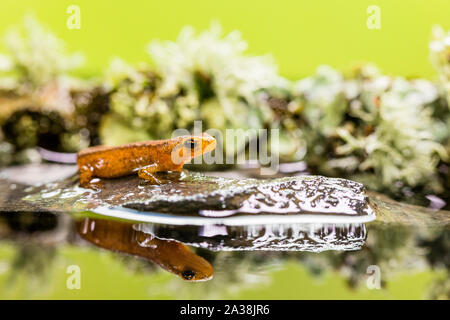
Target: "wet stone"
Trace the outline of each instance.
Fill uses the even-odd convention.
[[[342,215],[368,215],[372,213],[363,185],[349,180],[328,178],[317,176],[304,176],[267,180],[245,179],[232,179],[209,177],[196,173],[186,176],[182,183],[157,187],[163,192],[146,194],[149,198],[143,201],[129,201],[123,206],[141,211],[154,211],[177,214],[196,214],[207,217],[220,217],[243,214],[248,215],[265,213],[278,214],[321,213]],[[205,182],[205,187],[201,186]]]
[[[76,175],[59,181],[35,186],[16,185],[13,195],[22,194],[20,201],[56,212],[73,212],[90,210],[100,207],[122,207],[144,212],[153,212],[192,216],[201,216],[210,218],[243,215],[270,214],[284,215],[299,214],[318,214],[363,216],[373,214],[363,185],[349,180],[316,176],[300,176],[284,178],[260,180],[256,179],[236,179],[208,176],[198,173],[185,172],[161,174],[158,178],[165,182],[160,185],[151,185],[135,176],[130,176],[117,179],[101,179],[101,189],[96,191],[79,187]]]
[[[157,176],[165,183],[161,185],[151,185],[135,176],[130,176],[117,179],[105,179],[101,181],[102,189],[98,191],[80,188],[75,166],[48,164],[38,164],[5,168],[0,171],[0,212],[43,212],[66,213],[93,211],[106,208],[107,213],[100,213],[108,216],[116,208],[129,208],[138,213],[132,220],[137,221],[156,222],[150,219],[142,220],[142,216],[155,213],[172,215],[173,217],[218,218],[226,219],[241,215],[259,217],[255,223],[262,223],[260,214],[268,213],[280,216],[296,215],[301,218],[310,215],[321,215],[319,222],[330,222],[328,218],[341,218],[345,216],[352,219],[362,217],[364,221],[372,221],[376,214],[376,223],[425,226],[447,226],[450,222],[450,212],[411,205],[395,201],[383,195],[370,191],[366,192],[361,184],[343,179],[336,179],[313,176],[300,176],[275,179],[257,180],[244,177],[241,172],[229,172],[233,176],[241,176],[241,179],[218,177],[219,172],[211,176],[186,171],[181,174],[170,173]],[[289,220],[283,220],[287,223],[294,223]],[[325,215],[328,220],[323,221]]]

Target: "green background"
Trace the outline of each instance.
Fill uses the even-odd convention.
[[[226,32],[238,29],[249,44],[249,52],[255,54],[272,53],[279,65],[282,75],[292,79],[298,79],[312,73],[318,65],[325,64],[344,70],[359,62],[373,61],[384,71],[390,74],[435,78],[435,73],[428,59],[428,46],[432,25],[439,24],[450,30],[450,0],[331,0],[327,1],[239,0],[216,1],[206,0],[185,1],[181,0],[148,1],[64,0],[1,0],[0,5],[0,33],[4,32],[9,26],[20,23],[25,13],[32,13],[66,41],[70,50],[85,52],[86,62],[82,73],[86,75],[99,74],[107,65],[111,56],[119,56],[131,62],[147,60],[146,45],[151,39],[175,40],[181,28],[187,24],[195,26],[199,31],[208,28],[212,20],[220,21]],[[71,3],[81,7],[81,30],[70,30],[65,26],[68,16],[66,9]],[[370,30],[366,27],[367,9],[371,5],[378,5],[381,10],[381,30]]]
[[[143,273],[131,270],[124,265],[116,255],[110,252],[93,248],[80,248],[69,246],[60,247],[55,258],[50,261],[42,272],[26,273],[14,266],[12,262],[17,250],[15,246],[2,243],[0,247],[0,299],[422,299],[433,281],[443,277],[440,273],[421,270],[399,270],[398,275],[389,278],[386,287],[380,290],[369,290],[363,281],[359,286],[353,289],[349,288],[342,276],[335,272],[327,272],[319,277],[313,277],[306,268],[293,260],[288,260],[274,267],[269,265],[262,268],[262,278],[258,281],[231,285],[225,278],[216,272],[213,280],[205,282],[189,283],[161,269],[152,273]],[[66,271],[67,267],[74,264],[80,267],[81,289],[68,290],[65,283],[70,275]],[[252,274],[244,274],[243,279],[252,278]]]

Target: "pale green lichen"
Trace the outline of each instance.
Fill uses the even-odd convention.
[[[443,28],[439,26],[434,26],[432,34],[433,38],[430,44],[430,57],[433,64],[437,71],[438,71],[441,83],[447,95],[448,106],[450,107],[450,31],[445,32]]]
[[[5,71],[6,73],[4,79],[0,83],[10,87],[15,83],[16,87],[22,85],[30,85],[35,88],[52,81],[81,65],[83,61],[81,54],[75,54],[69,55],[66,50],[65,43],[50,32],[45,28],[32,16],[28,16],[24,20],[23,26],[19,27],[13,28],[6,34],[5,41],[7,53],[4,60],[9,62],[1,64],[8,68],[0,68],[0,72]]]
[[[197,35],[191,26],[184,28],[176,42],[153,41],[149,46],[149,52],[154,64],[154,70],[145,65],[133,67],[120,60],[113,60],[106,77],[108,85],[112,88],[111,103],[112,114],[116,120],[129,125],[151,138],[169,138],[173,130],[181,128],[193,130],[195,120],[202,120],[202,131],[212,128],[219,131],[224,137],[226,129],[256,129],[264,127],[265,122],[270,118],[270,110],[261,108],[257,103],[256,92],[272,86],[287,86],[288,81],[279,76],[275,65],[269,56],[250,56],[246,54],[247,43],[241,39],[239,32],[235,31],[223,36],[220,27],[214,23],[210,29]],[[224,151],[229,155],[238,153],[244,146],[240,145],[230,150]],[[105,126],[104,136],[108,134]]]
[[[436,141],[432,128],[435,122],[432,117],[433,108],[432,104],[438,99],[438,91],[432,83],[425,80],[408,80],[401,78],[392,78],[382,74],[371,64],[358,70],[358,72],[347,79],[339,72],[329,67],[320,67],[316,75],[302,80],[295,85],[294,94],[299,96],[304,106],[303,116],[307,124],[302,127],[308,148],[306,159],[309,164],[318,168],[319,172],[330,174],[350,174],[363,173],[377,177],[374,188],[395,190],[404,185],[412,187],[427,184],[432,184],[436,177],[437,167],[440,160],[445,160],[449,157],[444,147]],[[434,184],[434,191],[442,191],[438,184]]]
[[[450,31],[445,32],[441,27],[437,26],[433,28],[433,39],[430,43],[430,57],[433,64],[439,75],[439,82],[437,86],[440,94],[442,97],[446,97],[446,107],[444,103],[439,104],[435,110],[433,116],[436,120],[436,122],[432,129],[434,134],[437,138],[437,140],[445,146],[450,154]],[[450,185],[450,177],[448,174],[447,180]]]
[[[395,191],[405,186],[438,193],[446,189],[442,179],[442,164],[447,165],[450,148],[450,86],[450,35],[439,28],[435,28],[430,46],[432,61],[440,76],[440,82],[435,84],[425,80],[394,77],[383,74],[374,65],[364,65],[348,75],[327,66],[321,66],[314,75],[295,82],[288,81],[279,75],[276,65],[270,56],[252,56],[247,53],[247,44],[236,30],[224,35],[219,25],[213,24],[209,30],[197,33],[192,27],[184,28],[176,41],[152,41],[147,49],[154,66],[147,64],[130,65],[119,59],[113,60],[103,79],[109,91],[109,112],[101,115],[101,142],[107,144],[120,144],[134,141],[170,138],[174,130],[182,128],[193,133],[195,121],[201,120],[202,130],[215,129],[225,137],[228,129],[239,130],[245,138],[236,144],[232,141],[222,141],[225,149],[223,160],[243,152],[247,142],[259,136],[257,129],[279,129],[277,151],[281,161],[306,161],[312,173],[368,180],[372,189]],[[68,55],[62,42],[50,34],[33,19],[27,18],[23,28],[11,32],[8,37],[6,54],[0,56],[0,89],[29,95],[43,107],[39,110],[70,114],[75,109],[69,94],[74,85],[67,76],[79,61],[76,55]],[[69,137],[63,141],[72,141],[75,137]]]
[[[347,96],[346,92],[347,84],[344,80],[343,76],[336,70],[328,66],[322,66],[317,69],[316,75],[304,79],[297,82],[294,88],[294,94],[302,96],[306,101],[303,115],[314,127],[318,132],[326,136],[331,135],[341,123],[347,109]]]
[[[436,89],[426,80],[410,81],[400,78],[389,80],[389,87],[380,93],[378,99],[371,101],[380,101],[376,103],[363,103],[359,101],[352,103],[350,114],[364,121],[364,126],[373,128],[373,132],[369,133],[358,132],[355,136],[347,128],[339,128],[337,133],[345,141],[344,145],[338,147],[336,153],[342,155],[359,154],[363,155],[358,167],[362,172],[373,169],[375,175],[379,176],[380,182],[383,186],[389,186],[398,181],[404,182],[410,186],[415,186],[429,182],[434,176],[439,160],[448,158],[445,149],[433,139],[433,135],[430,129],[433,125],[433,121],[431,117],[431,109],[426,106],[437,98]],[[369,96],[374,93],[362,90],[361,97]]]
[[[209,82],[210,88],[223,106],[225,110],[231,112],[229,97],[243,97],[251,104],[254,100],[254,92],[260,89],[285,84],[285,80],[279,76],[276,64],[270,56],[250,56],[246,54],[248,45],[241,37],[240,32],[234,31],[223,37],[220,24],[213,23],[210,29],[201,33],[197,34],[192,27],[184,27],[176,42],[164,41],[154,41],[149,46],[149,53],[163,79],[163,83],[159,91],[161,95],[174,94],[181,88],[195,88],[200,77]]]
[[[82,56],[78,53],[72,54],[68,53],[64,42],[42,25],[32,16],[26,16],[22,25],[11,28],[6,34],[0,48],[0,123],[4,138],[13,146],[11,161],[20,162],[20,153],[28,154],[37,145],[53,148],[63,151],[76,151],[89,145],[90,141],[89,132],[86,128],[92,129],[91,120],[85,117],[88,109],[93,113],[98,103],[94,101],[94,97],[99,95],[101,91],[95,81],[89,81],[71,76],[71,72],[83,62]],[[54,145],[49,145],[51,140]]]

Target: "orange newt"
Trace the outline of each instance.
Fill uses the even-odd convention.
[[[213,137],[205,133],[199,136],[183,136],[165,140],[135,142],[130,144],[110,147],[106,146],[96,146],[80,151],[77,156],[77,162],[80,174],[80,185],[83,187],[90,187],[96,189],[94,178],[114,178],[137,173],[140,178],[147,180],[155,184],[161,183],[153,174],[157,172],[174,171],[181,171],[185,163],[189,162],[194,158],[215,149],[216,141]]]
[[[141,257],[154,262],[185,280],[192,281],[203,281],[210,280],[213,276],[214,272],[211,264],[201,257],[192,252],[187,246],[177,241],[159,239],[153,236],[134,229],[132,224],[117,221],[98,219],[86,218],[76,222],[76,228],[79,235],[84,239],[98,246],[109,250],[121,252]]]

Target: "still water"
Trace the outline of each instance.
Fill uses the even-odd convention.
[[[288,178],[271,185],[252,180],[220,180],[194,175],[180,182],[166,186],[171,192],[161,191],[126,180],[116,181],[114,191],[106,185],[103,194],[78,189],[71,179],[24,187],[17,181],[0,184],[2,193],[10,196],[3,202],[0,217],[0,298],[52,298],[197,299],[333,299],[360,298],[383,299],[410,298],[449,298],[449,238],[448,213],[400,204],[375,194],[361,196],[359,185],[337,180],[293,180]],[[300,219],[293,209],[301,205],[305,213]],[[244,187],[250,191],[243,194],[238,189]],[[270,205],[277,210],[267,210]],[[157,209],[157,213],[146,209]]]

